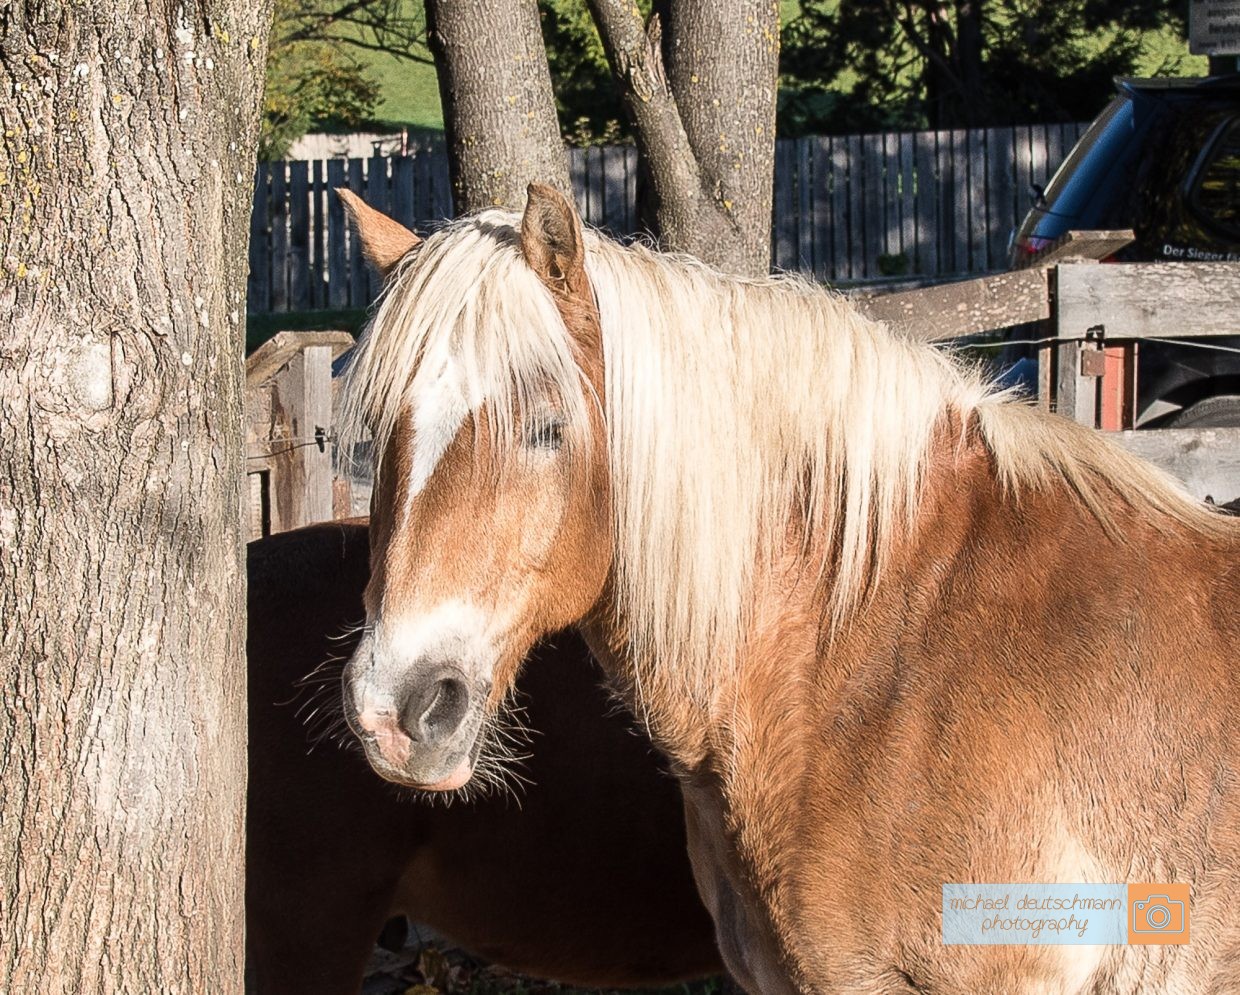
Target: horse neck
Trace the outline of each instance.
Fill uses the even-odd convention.
[[[655,662],[637,660],[628,635],[628,625],[622,613],[616,611],[610,580],[603,595],[591,613],[578,626],[591,652],[605,673],[609,684],[655,745],[668,758],[677,774],[697,769],[710,753],[711,726],[709,706],[697,700],[686,680],[673,668],[660,668]]]
[[[883,576],[852,619],[835,634],[823,628],[830,591],[821,549],[805,556],[802,532],[790,526],[783,552],[755,578],[751,615],[741,654],[730,666],[721,661],[705,699],[688,673],[634,656],[623,609],[618,609],[611,581],[580,629],[616,691],[662,752],[682,771],[698,770],[711,757],[729,756],[735,747],[734,733],[741,724],[751,730],[772,714],[791,721],[805,709],[804,688],[814,686],[829,697],[842,687],[853,669],[853,662],[901,627],[888,623],[911,604],[933,605],[936,586],[945,581],[939,567],[966,549],[976,523],[992,518],[1005,498],[984,445],[978,438],[961,445],[958,421],[949,417],[934,438],[920,510],[912,527],[895,536]]]

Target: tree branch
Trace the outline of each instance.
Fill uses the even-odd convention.
[[[412,18],[391,17],[392,7],[386,0],[349,0],[334,9],[320,12],[304,9],[283,19],[278,44],[317,41],[348,45],[360,50],[382,52],[404,60],[426,64],[434,64],[430,55],[416,54],[416,46],[426,47],[425,23]],[[346,25],[357,27],[370,34],[373,40],[336,33],[331,29]]]
[[[586,0],[597,26],[613,73],[622,92],[624,104],[632,120],[649,169],[655,191],[661,235],[669,247],[689,251],[700,241],[701,231],[695,230],[702,222],[703,191],[700,171],[674,98],[668,85],[660,51],[661,23],[655,14],[644,27],[636,7],[625,0]]]
[[[953,68],[940,52],[936,49],[917,32],[913,12],[910,4],[906,2],[903,4],[905,12],[903,16],[896,12],[895,17],[896,22],[912,45],[922,57],[936,66],[958,91],[961,87],[961,83]]]

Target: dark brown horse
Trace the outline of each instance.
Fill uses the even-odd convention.
[[[253,542],[249,550],[250,777],[248,835],[247,925],[250,959],[260,995],[358,992],[365,962],[386,919],[401,913],[442,933],[471,952],[523,972],[584,984],[617,986],[666,982],[720,971],[711,923],[696,894],[687,859],[682,809],[677,786],[604,692],[579,637],[564,633],[540,647],[519,688],[533,742],[522,773],[529,783],[517,790],[446,807],[378,779],[359,751],[325,740],[311,750],[302,708],[308,692],[298,682],[325,660],[348,658],[357,638],[339,638],[364,617],[361,598],[368,574],[368,537],[364,523],[315,526]]]

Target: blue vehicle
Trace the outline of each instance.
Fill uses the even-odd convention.
[[[1034,204],[1012,238],[1010,264],[1018,269],[1069,230],[1132,229],[1137,239],[1111,258],[1118,261],[1240,261],[1240,73],[1205,79],[1118,79],[1117,94],[1074,147],[1045,190],[1033,188]],[[1137,425],[1144,427],[1240,426],[1240,353],[1143,342],[1139,351]],[[1240,337],[1211,340],[1214,344],[1238,349]]]

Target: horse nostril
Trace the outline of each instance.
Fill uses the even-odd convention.
[[[428,683],[422,693],[411,696],[409,701],[400,718],[400,724],[410,738],[427,746],[434,746],[451,738],[456,732],[465,717],[469,702],[469,693],[465,682],[454,677],[443,676]]]

